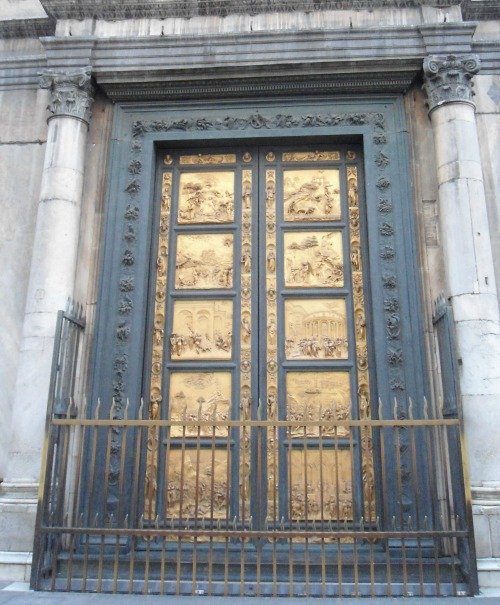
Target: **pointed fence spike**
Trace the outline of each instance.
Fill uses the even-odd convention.
[[[411,397],[411,396],[407,399],[409,399],[408,412],[409,419],[413,419],[413,401]]]
[[[429,525],[428,522],[428,517],[429,516],[425,515],[423,521],[423,526],[424,530],[427,530]]]
[[[114,417],[116,406],[116,401],[114,395],[112,398],[112,403],[110,409],[109,415],[109,419],[113,421]]]
[[[159,515],[156,515],[155,520],[155,528],[158,529],[159,529]]]
[[[126,403],[124,410],[124,420],[128,420],[128,414],[130,403],[130,401],[128,397],[127,396]]]
[[[80,513],[79,520],[79,527],[83,527],[83,520],[84,518],[83,513],[84,512]]]
[[[88,402],[87,396],[85,394],[83,397],[83,402],[81,408],[81,412],[80,416],[82,419],[86,417]]]
[[[124,525],[125,529],[128,529],[129,523],[129,517],[128,513],[127,513],[124,519]]]
[[[144,516],[142,513],[139,519],[139,529],[143,529],[144,525]]]
[[[238,517],[234,516],[233,521],[233,529],[236,530],[237,526],[237,518]]]
[[[253,516],[250,516],[249,519],[249,529],[252,530],[253,528]]]
[[[398,404],[397,399],[398,398],[394,397],[393,414],[393,420],[398,420]]]
[[[395,530],[396,526],[396,517],[394,516],[392,516],[392,529]]]
[[[97,512],[94,517],[94,522],[93,520],[94,528],[96,528],[98,527],[99,514]]]
[[[138,411],[138,420],[142,420],[143,418],[144,400],[142,396],[140,400],[140,405]]]
[[[97,405],[95,411],[95,416],[94,418],[95,420],[99,420],[99,415],[100,411],[101,403],[100,397],[98,397],[97,401]]]
[[[426,397],[424,395],[424,402],[423,411],[424,419],[429,419],[428,406],[428,401]]]
[[[443,418],[444,416],[444,400],[442,396],[439,396],[437,403],[437,410],[438,418]]]
[[[383,406],[382,401],[380,396],[378,399],[378,418],[379,420],[383,420]]]

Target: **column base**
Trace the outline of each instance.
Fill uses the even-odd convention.
[[[495,591],[494,596],[500,596],[500,482],[483,482],[482,485],[472,487],[472,499],[475,539],[477,555],[477,564],[480,590],[489,596]]]
[[[35,523],[37,508],[37,500],[38,484],[29,482],[3,482],[0,486],[0,552],[21,553],[30,553],[33,547]]]

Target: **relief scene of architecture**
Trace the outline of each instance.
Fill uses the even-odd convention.
[[[326,298],[324,299],[286,299],[285,304],[285,351],[287,359],[339,359],[346,358],[348,354],[346,311],[345,301],[340,299]]]
[[[173,331],[170,337],[170,348],[172,360],[191,359],[230,359],[232,354],[232,322],[233,310],[231,301],[223,300],[192,300],[186,301],[176,300],[174,304],[173,317]]]

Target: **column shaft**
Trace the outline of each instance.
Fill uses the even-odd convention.
[[[465,431],[468,439],[472,485],[480,485],[485,482],[499,479],[500,443],[491,430],[500,423],[500,320],[494,273],[494,268],[475,114],[469,80],[479,67],[474,57],[431,57],[423,66],[427,77],[425,85],[429,97],[430,113],[434,134],[439,192],[440,222],[448,290],[455,317]]]
[[[7,474],[0,491],[0,515],[3,519],[0,529],[0,550],[31,550],[32,546],[37,484],[40,472],[42,447],[57,315],[58,310],[65,309],[73,296],[77,263],[85,151],[91,100],[90,71],[82,70],[74,74],[47,73],[42,79],[42,86],[51,89],[52,96],[49,108],[54,115],[49,118],[46,149],[36,223],[33,249],[14,400]]]

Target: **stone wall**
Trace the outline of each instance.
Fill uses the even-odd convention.
[[[1,206],[0,235],[0,283],[2,318],[0,325],[0,411],[0,480],[5,476],[7,454],[18,358],[25,307],[25,302],[30,266],[41,174],[44,160],[46,129],[45,108],[47,102],[47,92],[35,89],[21,90],[0,90],[0,114],[2,118],[2,127],[0,131],[0,202]]]

